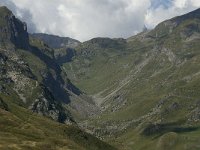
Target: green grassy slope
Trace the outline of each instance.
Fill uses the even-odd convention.
[[[36,114],[24,108],[15,103],[17,102],[17,96],[11,95],[13,96],[8,96],[2,93],[0,96],[2,100],[7,105],[8,111],[0,108],[0,149],[4,150],[13,149],[20,149],[27,150],[25,149],[40,150],[67,150],[65,149],[74,150],[78,149],[83,150],[93,150],[116,149],[88,134],[80,130],[79,128],[62,124],[57,123],[49,119]],[[16,100],[13,100],[15,96]]]
[[[200,10],[196,10],[195,12],[163,22],[152,31],[146,32],[130,38],[123,42],[118,39],[94,39],[84,43],[77,48],[76,47],[77,55],[72,62],[63,65],[72,80],[82,90],[91,95],[96,102],[100,107],[102,111],[101,115],[89,119],[81,123],[82,127],[90,129],[93,134],[104,138],[114,144],[124,145],[120,149],[166,149],[172,148],[175,149],[199,149],[199,131],[200,119],[199,90],[200,70],[199,61],[200,53],[199,49],[200,45],[200,18],[198,14]]]

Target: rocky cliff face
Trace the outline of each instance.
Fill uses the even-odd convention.
[[[1,88],[0,95],[7,95],[7,97],[14,98],[13,94],[18,96],[20,100],[20,105],[21,105],[41,115],[49,117],[57,121],[62,122],[66,122],[67,123],[72,121],[70,115],[67,111],[62,108],[62,105],[57,102],[49,90],[37,80],[36,76],[31,72],[31,70],[26,62],[22,59],[14,51],[6,50],[2,50],[1,48],[0,53],[0,80]],[[2,106],[5,106],[3,102],[1,102]]]
[[[14,15],[5,7],[0,7],[0,16],[2,24],[0,25],[0,29],[5,30],[5,34],[0,35],[2,39],[0,53],[1,55],[0,78],[2,82],[0,90],[4,94],[9,94],[9,89],[11,95],[16,93],[20,100],[20,104],[36,113],[49,117],[57,121],[65,123],[74,122],[71,116],[71,113],[67,110],[72,110],[79,114],[83,116],[87,116],[95,113],[96,108],[93,102],[83,93],[75,86],[71,82],[66,74],[59,65],[55,53],[56,50],[51,48],[44,42],[38,39],[32,37],[29,39],[24,23],[14,17]],[[70,55],[64,55],[64,57],[70,57],[69,60],[73,56],[71,52]]]
[[[38,68],[32,67],[30,68],[35,68],[35,70],[39,70],[39,73],[37,73],[38,78],[41,78],[43,83],[49,88],[55,98],[59,101],[66,105],[76,118],[82,118],[82,119],[95,114],[99,113],[99,109],[98,108],[91,99],[91,98],[84,93],[72,83],[69,79],[68,74],[64,71],[62,67],[63,63],[72,61],[72,59],[75,55],[75,50],[71,48],[69,49],[63,48],[57,49],[53,49],[49,47],[46,43],[42,41],[38,38],[35,38],[31,37],[30,40],[31,49],[33,54],[42,60],[43,63],[47,66],[43,68]],[[28,61],[31,66],[32,63],[27,58],[27,63]]]
[[[57,121],[65,123],[73,122],[73,121],[69,112],[63,108],[60,102],[63,97],[62,93],[65,93],[67,96],[67,91],[64,90],[65,83],[61,76],[61,71],[56,63],[49,56],[44,53],[38,48],[30,46],[29,42],[29,38],[26,25],[16,18],[15,17],[10,10],[5,7],[0,7],[0,32],[1,30],[0,39],[0,86],[0,94],[4,95],[8,95],[12,100],[13,95],[17,95],[19,99],[20,105],[21,105],[37,113],[51,118]],[[29,59],[25,60],[23,54],[24,51],[30,59],[36,58],[39,59],[44,59],[44,62],[48,61],[47,66],[47,76],[40,74],[44,78],[41,80],[39,80],[37,75],[35,74],[34,69],[30,66]],[[2,108],[4,105],[3,100],[1,102]],[[58,93],[53,95],[52,92]],[[60,100],[57,95],[61,96]],[[69,99],[68,96],[64,99]],[[20,50],[18,49],[23,49],[23,52]],[[52,71],[48,70],[50,67]],[[59,91],[57,92],[55,90],[55,89]]]
[[[27,31],[27,28],[26,23],[24,23],[22,22],[13,15],[12,12],[5,7],[1,7],[0,12],[0,46],[4,48],[12,49],[16,47],[16,48],[27,49],[29,45],[28,43],[29,39]]]

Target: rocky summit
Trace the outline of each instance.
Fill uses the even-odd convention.
[[[5,7],[1,7],[0,12],[0,47],[3,48],[10,49],[14,48],[14,45],[17,48],[27,49],[28,47],[28,43],[29,39],[28,38],[27,27],[26,23],[22,22],[13,15],[12,12]]]
[[[62,37],[40,33],[29,34],[25,23],[16,18],[10,10],[5,7],[0,7],[0,129],[0,149],[5,150],[9,149],[58,150],[64,149],[81,150],[161,150],[167,149],[180,150],[198,150],[200,141],[200,84],[200,9],[165,21],[156,26],[153,30],[146,30],[127,39],[119,38],[104,38],[98,37],[82,43],[77,40],[66,37]]]

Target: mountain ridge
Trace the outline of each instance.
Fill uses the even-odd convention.
[[[73,48],[80,44],[81,42],[77,40],[67,37],[63,37],[55,35],[42,33],[34,33],[29,35],[31,36],[31,37],[40,39],[40,40],[44,42],[49,46],[52,48],[56,49],[63,48]]]
[[[138,35],[128,38],[125,43],[120,45],[114,44],[111,40],[116,40],[118,39],[98,38],[85,42],[74,49],[77,51],[71,62],[64,63],[63,66],[72,82],[83,91],[92,96],[101,110],[101,114],[96,117],[87,119],[79,124],[84,129],[90,129],[90,132],[97,136],[117,145],[122,149],[155,149],[154,145],[162,141],[163,143],[158,149],[163,149],[164,143],[170,148],[182,149],[181,144],[196,147],[193,149],[197,149],[198,142],[196,134],[199,134],[199,115],[198,97],[199,65],[198,67],[200,30],[200,25],[199,9],[188,14],[165,21],[161,23],[152,30],[138,34]],[[183,135],[189,138],[190,134],[194,135],[192,138],[197,142],[187,141],[181,141],[170,147],[170,140],[166,141],[161,138],[177,136],[181,138]],[[176,19],[181,20],[180,25],[175,25]],[[143,140],[145,141],[145,145],[139,142]],[[107,44],[102,46],[103,40]],[[146,140],[149,138],[156,138],[153,140]],[[126,143],[123,146],[119,143]],[[114,143],[112,139],[116,140]]]

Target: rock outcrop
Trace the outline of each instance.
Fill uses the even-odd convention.
[[[13,15],[12,12],[5,7],[1,7],[0,10],[0,47],[3,48],[12,49],[16,48],[27,49],[29,45],[29,37],[27,31],[27,27],[26,23],[22,22]]]

